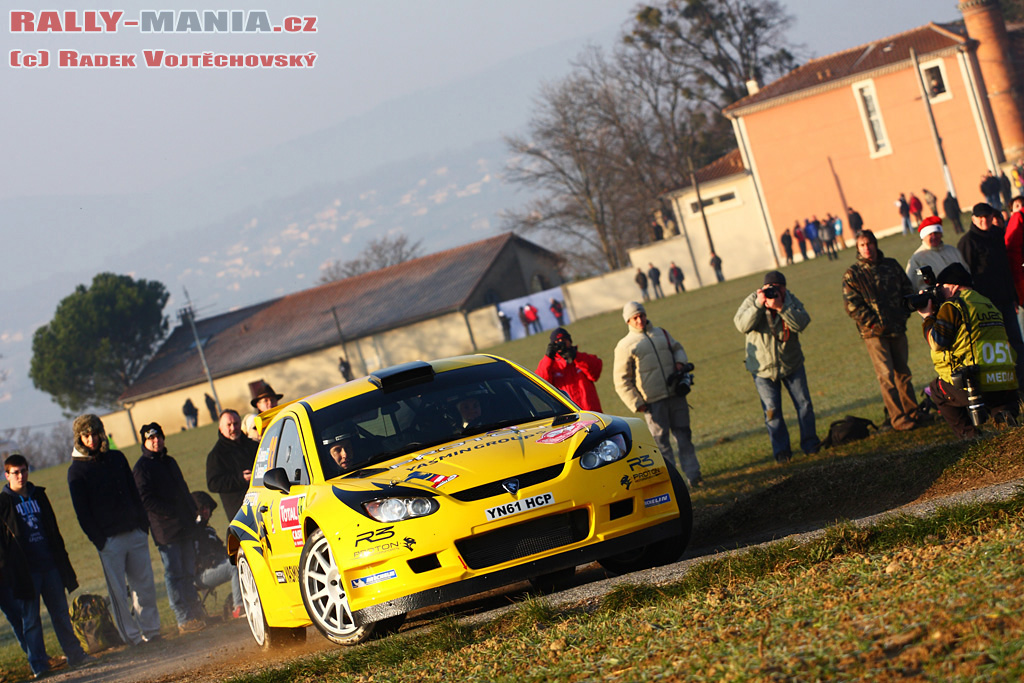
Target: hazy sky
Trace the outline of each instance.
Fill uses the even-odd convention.
[[[290,15],[317,17],[317,34],[240,34],[236,33],[148,34],[120,25],[116,33],[11,33],[10,16],[5,13],[3,35],[5,64],[0,70],[0,90],[7,95],[0,116],[0,148],[4,155],[0,198],[57,194],[110,194],[152,189],[171,178],[324,128],[395,97],[457,79],[538,47],[624,25],[636,4],[630,0],[522,0],[494,2],[475,0],[329,0],[243,3],[265,11],[275,25]],[[837,0],[790,0],[784,3],[797,18],[792,37],[818,56],[935,20],[948,20],[958,16],[953,0],[870,0],[854,3]],[[168,54],[251,53],[318,54],[312,69],[241,69],[149,68],[143,65],[143,50],[166,50]],[[11,68],[10,51],[30,53],[48,49],[55,61],[59,50],[109,54],[135,53],[140,66],[132,69]],[[96,3],[25,0],[13,5],[20,10],[77,10],[80,21]],[[202,3],[166,0],[146,8],[206,10]],[[139,9],[124,9],[124,20],[139,19]],[[208,7],[220,10],[231,4],[219,3]]]
[[[393,99],[463,79],[538,48],[590,36],[612,36],[629,21],[637,4],[632,0],[271,0],[244,4],[250,14],[261,9],[275,26],[289,16],[316,17],[317,33],[146,33],[121,25],[112,33],[12,33],[10,8],[3,12],[0,127],[0,201],[54,195],[115,195],[158,190],[164,183],[335,125]],[[958,19],[955,0],[786,0],[783,4],[796,18],[790,38],[806,47],[807,56],[822,56],[934,21]],[[31,329],[10,333],[0,329],[0,364],[13,375],[0,389],[0,427],[47,423],[59,418],[60,410],[32,388],[27,376]],[[245,69],[147,68],[143,52],[161,50],[169,54],[317,54],[313,68]],[[56,62],[60,49],[87,54],[135,54],[138,67],[131,69],[11,67],[12,54],[37,56],[42,49]],[[45,274],[49,258],[18,244],[22,229],[6,219],[0,202],[0,224],[8,257],[38,262],[39,274]],[[21,11],[75,11],[79,22],[98,5],[82,0],[22,0],[7,5]],[[244,3],[200,4],[175,0],[140,6],[176,10],[232,9]],[[19,301],[38,321],[50,318],[56,301]],[[125,3],[123,20],[139,20],[140,5]],[[555,74],[565,65],[552,65]]]

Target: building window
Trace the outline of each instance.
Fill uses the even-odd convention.
[[[946,73],[944,61],[940,59],[920,64],[921,73],[924,81],[925,87],[929,94],[929,99],[931,103],[941,102],[952,98]]]
[[[870,154],[872,158],[893,153],[889,142],[874,86],[873,81],[863,81],[852,85],[864,127]]]
[[[706,209],[737,200],[735,192],[730,191],[718,195],[707,197],[702,197],[700,203]],[[690,206],[691,214],[696,214],[700,212],[700,207],[697,201],[691,201]]]

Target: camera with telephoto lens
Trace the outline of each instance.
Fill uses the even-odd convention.
[[[762,289],[762,293],[766,299],[775,299],[779,297],[780,292],[778,288],[775,284],[769,284]]]
[[[941,303],[936,285],[936,277],[932,267],[925,265],[915,271],[920,278],[924,286],[920,292],[905,296],[908,305],[915,310],[919,311],[925,309],[930,301],[934,303],[934,307],[936,310]]]
[[[681,369],[675,371],[667,377],[667,383],[669,390],[677,396],[685,396],[690,392],[694,379],[692,372],[695,366],[690,363],[683,363]]]
[[[951,376],[951,383],[954,387],[966,391],[968,402],[967,408],[973,425],[977,427],[986,421],[988,414],[982,395],[979,377],[979,367],[975,365],[962,366],[952,371]]]

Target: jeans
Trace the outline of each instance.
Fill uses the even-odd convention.
[[[684,397],[673,396],[668,398],[648,404],[648,409],[643,415],[654,438],[665,459],[683,472],[691,484],[701,480],[701,470],[692,441],[688,406]],[[678,450],[678,459],[674,454],[671,443],[672,435],[676,439]]]
[[[20,607],[17,602],[10,587],[4,583],[0,583],[0,609],[10,624],[16,640],[23,651],[27,653],[22,625],[21,612]]]
[[[109,537],[99,554],[112,604],[115,624],[123,641],[129,644],[139,644],[143,640],[158,636],[160,631],[160,623],[156,603],[156,594],[148,544],[148,535],[140,529]],[[133,604],[138,606],[133,614]],[[129,590],[132,595],[129,601]]]
[[[165,570],[164,577],[165,585],[171,608],[179,626],[193,619],[201,618],[204,614],[195,585],[195,549],[191,538],[186,540],[157,546]]]
[[[230,581],[232,590],[233,607],[241,607],[242,603],[237,576],[237,572],[228,559],[224,559],[220,564],[202,571],[196,578],[196,582],[199,587],[207,589],[211,589]]]
[[[55,566],[45,571],[32,573],[32,578],[35,589],[35,597],[31,600],[16,600],[20,605],[25,644],[31,670],[35,675],[49,670],[49,657],[45,648],[40,610],[40,594],[51,617],[53,629],[70,665],[78,664],[87,657],[76,636],[70,620],[65,590],[59,571]]]
[[[777,457],[791,454],[790,436],[783,417],[781,398],[781,389],[784,385],[792,400],[797,412],[800,434],[800,444],[802,452],[809,454],[816,452],[820,447],[820,441],[816,433],[815,417],[807,383],[805,367],[801,367],[789,375],[776,380],[754,376],[754,382],[759,395],[765,418],[765,424],[769,433],[773,454]]]

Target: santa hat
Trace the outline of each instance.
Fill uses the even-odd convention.
[[[936,216],[930,216],[921,221],[918,228],[920,237],[922,240],[932,233],[942,233],[942,220]]]

